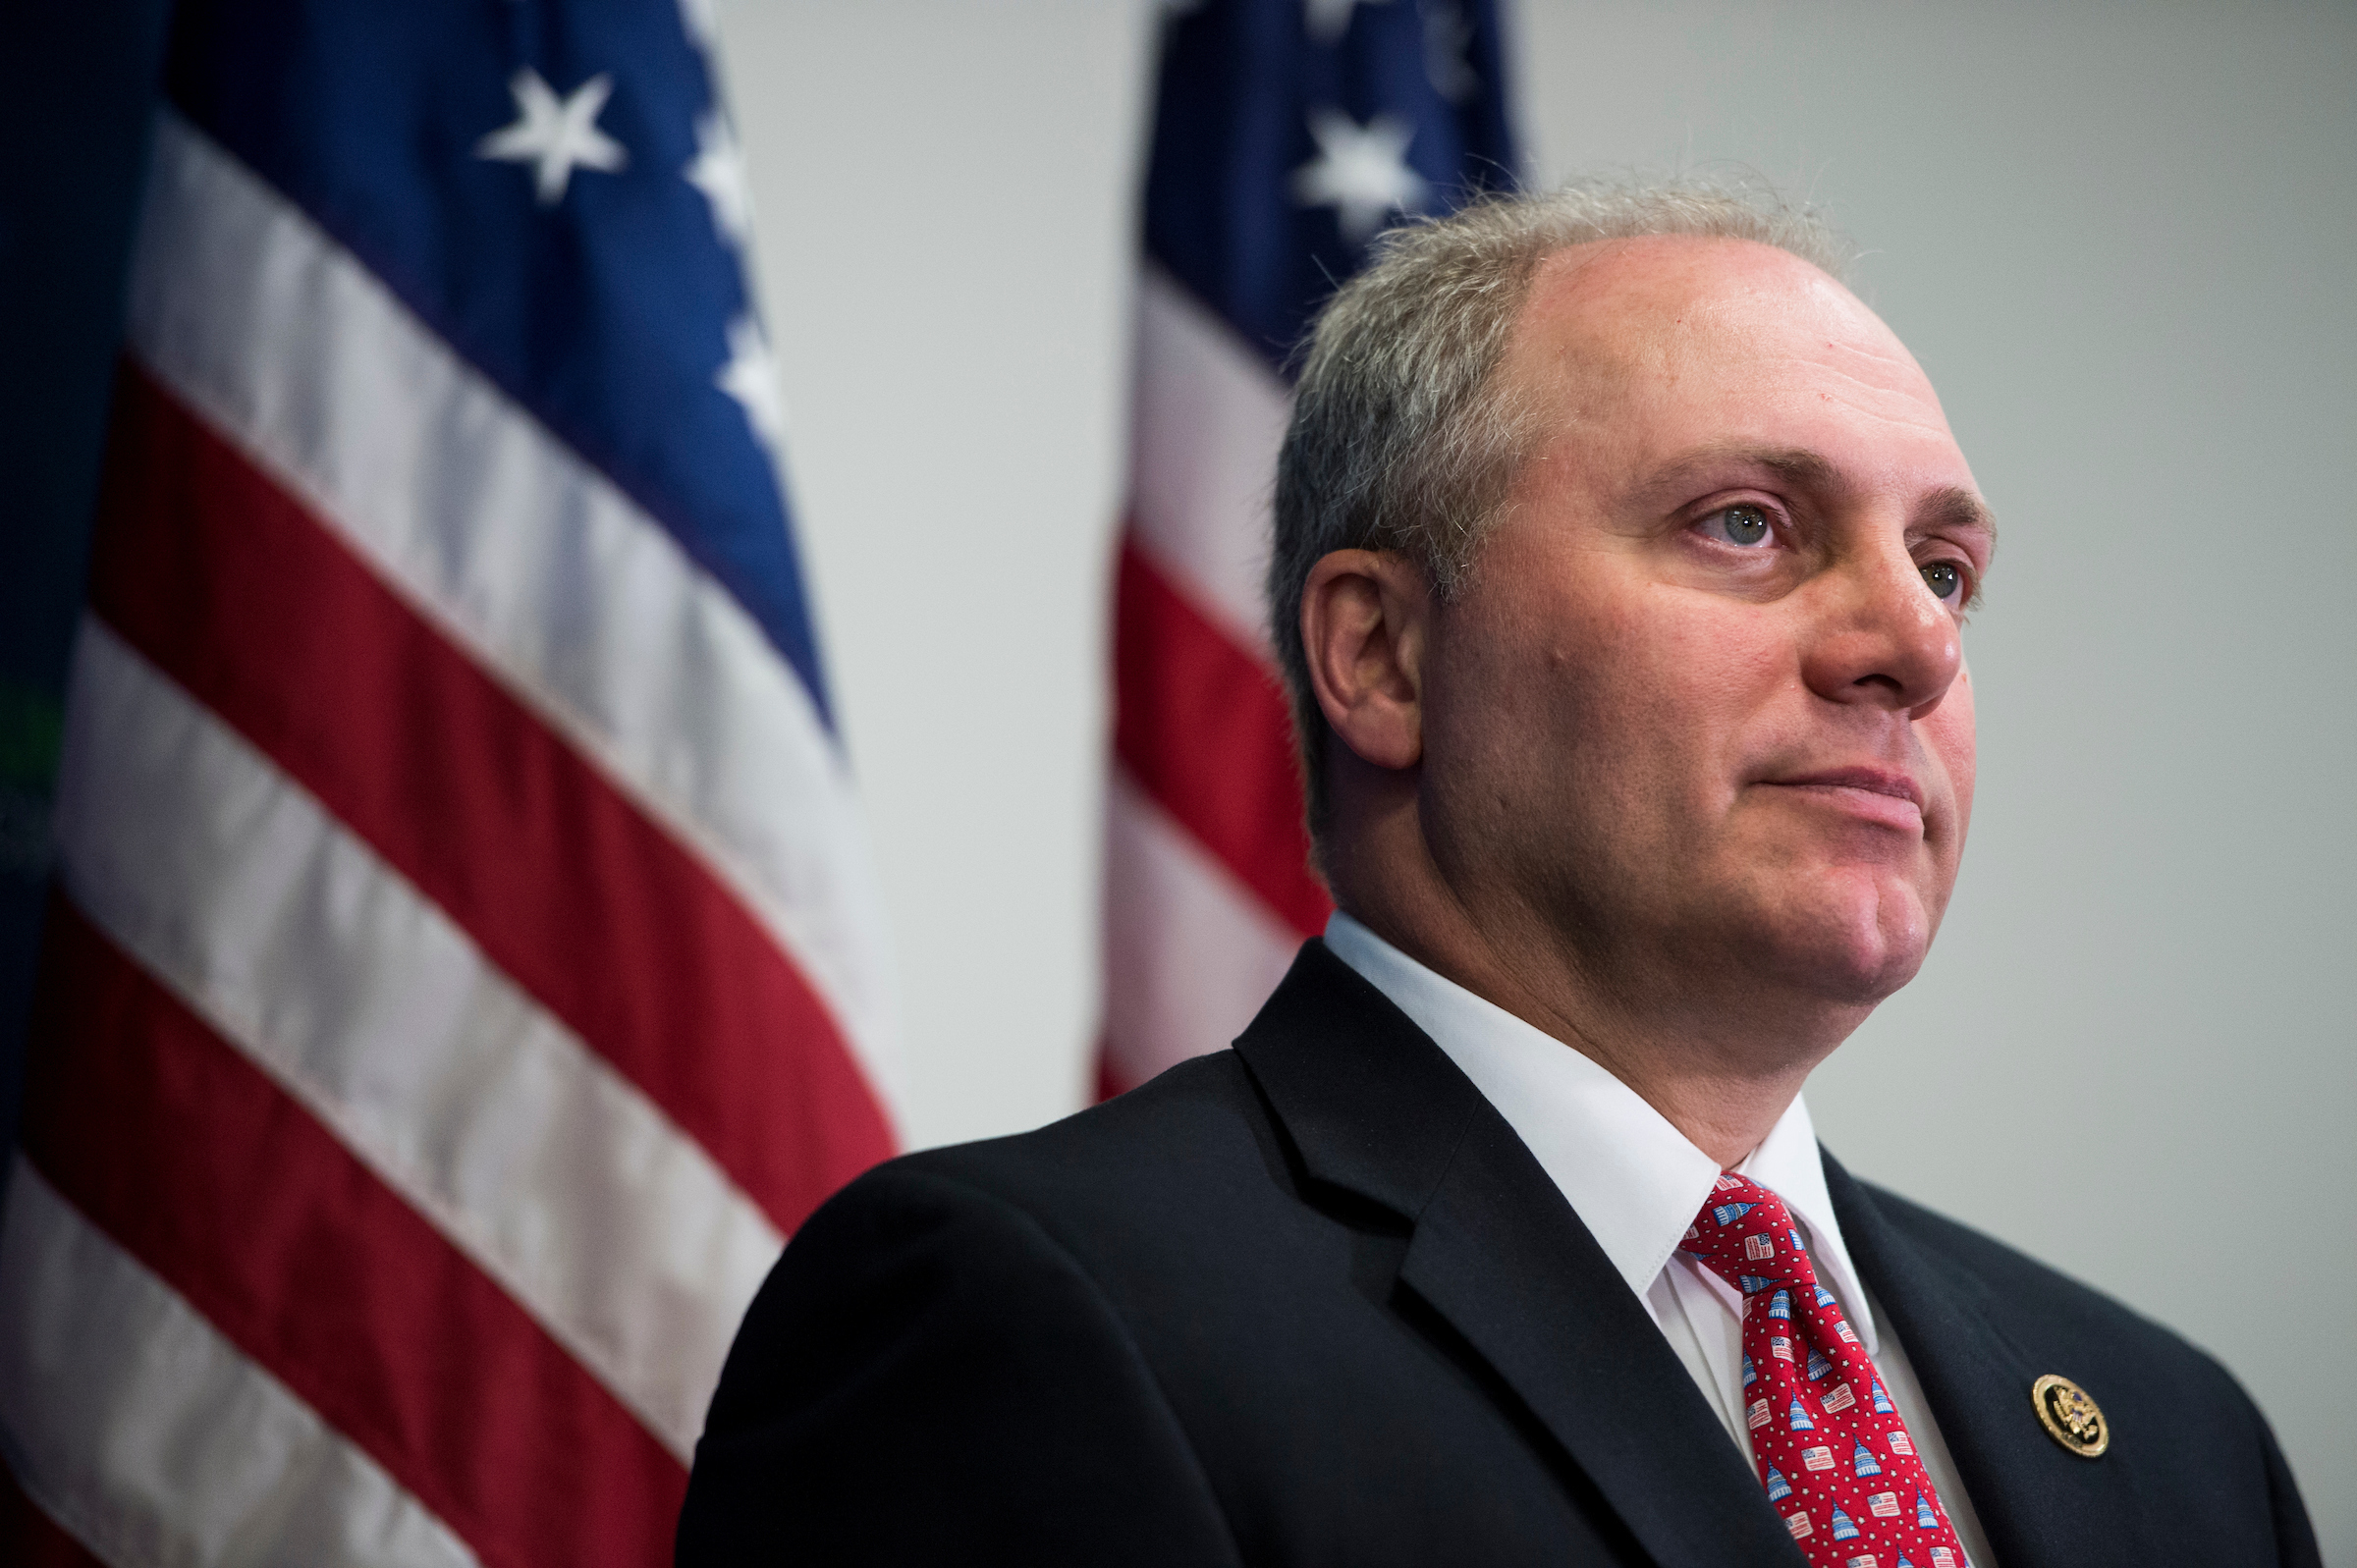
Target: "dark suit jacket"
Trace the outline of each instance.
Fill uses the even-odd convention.
[[[800,1230],[747,1315],[709,1414],[679,1533],[681,1564],[811,1563],[1795,1565],[1802,1562],[1752,1472],[1655,1325],[1517,1136],[1437,1047],[1371,986],[1314,941],[1233,1051],[1192,1061],[1115,1101],[1028,1135],[895,1160],[847,1188]],[[2220,1366],[2154,1324],[1996,1243],[1849,1175],[1828,1158],[1827,1182],[1858,1271],[1908,1351],[2001,1568],[2316,1563],[2318,1547],[2264,1419]],[[2111,1422],[2110,1451],[2092,1461],[2064,1452],[2037,1424],[2029,1390],[2050,1371],[2085,1386]]]

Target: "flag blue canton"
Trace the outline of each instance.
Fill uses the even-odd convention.
[[[431,330],[635,502],[752,617],[827,716],[828,699],[775,462],[779,414],[770,356],[742,273],[742,179],[693,12],[666,0],[631,3],[409,5],[333,0],[188,0],[176,8],[166,93],[183,115],[239,157],[357,257]]]
[[[1281,372],[1318,305],[1364,262],[1373,234],[1401,215],[1447,210],[1474,189],[1509,187],[1517,174],[1508,126],[1496,0],[1203,0],[1166,22],[1144,218],[1146,251]]]

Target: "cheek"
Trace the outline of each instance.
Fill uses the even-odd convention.
[[[1790,640],[1774,612],[1712,595],[1662,587],[1634,600],[1615,614],[1594,657],[1600,680],[1621,728],[1619,752],[1631,758],[1650,757],[1677,769],[1681,783],[1717,793],[1731,789],[1735,771],[1784,705],[1779,695],[1798,685]]]
[[[1620,620],[1585,583],[1567,581],[1558,562],[1513,563],[1495,557],[1483,561],[1481,591],[1449,614],[1427,666],[1425,693],[1426,786],[1438,791],[1455,815],[1528,827],[1538,818],[1559,819],[1607,808],[1596,775],[1596,755],[1625,750],[1627,693],[1651,680],[1627,656]]]
[[[1588,851],[1633,875],[1659,875],[1666,865],[1691,866],[1717,843],[1766,715],[1774,714],[1783,666],[1777,658],[1778,639],[1754,610],[1655,588],[1604,604],[1590,603],[1586,618],[1549,628],[1546,677],[1552,695],[1521,743],[1545,749],[1564,789],[1546,801],[1563,826],[1589,844]]]
[[[1947,779],[1954,798],[1957,836],[1960,839],[1970,818],[1977,774],[1977,749],[1974,696],[1969,670],[1962,670],[1937,711],[1922,724],[1927,749],[1937,758]]]
[[[1427,746],[1452,745],[1473,769],[1552,788],[1570,783],[1589,814],[1673,817],[1722,808],[1762,715],[1776,709],[1780,690],[1798,681],[1790,636],[1773,610],[1663,583],[1622,555],[1608,551],[1550,553],[1498,551],[1481,564],[1487,580],[1449,620],[1427,717]]]

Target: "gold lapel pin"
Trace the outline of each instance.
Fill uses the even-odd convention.
[[[2042,1377],[2033,1385],[2032,1400],[2040,1422],[2056,1443],[2081,1458],[2095,1459],[2107,1451],[2110,1436],[2108,1422],[2094,1400],[2075,1383],[2056,1374]]]

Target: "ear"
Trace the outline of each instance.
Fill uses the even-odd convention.
[[[1421,761],[1421,674],[1431,623],[1432,598],[1423,569],[1397,553],[1344,549],[1324,556],[1310,568],[1301,603],[1301,629],[1310,684],[1330,728],[1356,756],[1375,766],[1397,771]]]

